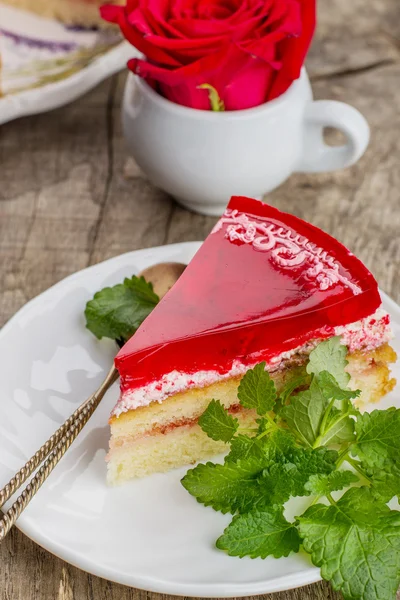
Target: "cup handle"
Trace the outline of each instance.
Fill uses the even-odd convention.
[[[338,101],[322,100],[311,102],[305,110],[304,137],[302,156],[296,171],[301,172],[315,172],[332,171],[347,167],[357,162],[367,148],[370,136],[370,131],[367,121],[360,112],[350,105]],[[323,140],[323,130],[326,126],[336,128],[343,132],[347,139],[344,145],[336,147],[329,146]]]

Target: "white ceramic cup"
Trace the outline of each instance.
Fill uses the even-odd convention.
[[[208,215],[221,215],[232,195],[259,197],[277,187],[293,172],[319,172],[340,169],[354,164],[365,151],[369,140],[369,127],[364,117],[354,108],[341,102],[325,100],[313,101],[311,86],[304,68],[302,74],[281,97],[258,107],[238,111],[216,112],[191,109],[171,102],[158,94],[143,80],[130,74],[127,80],[123,104],[123,128],[129,146],[138,165],[154,184],[176,198],[179,203],[196,212]],[[327,146],[323,139],[323,129],[328,126],[339,129],[346,136],[346,144],[336,147]]]

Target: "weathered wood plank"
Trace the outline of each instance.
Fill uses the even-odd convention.
[[[0,127],[0,271],[2,275],[0,286],[0,325],[27,300],[65,276],[86,266],[89,260],[94,229],[98,218],[107,183],[108,161],[107,101],[115,85],[115,80],[109,80],[84,98],[66,107],[46,114],[19,120]],[[10,293],[14,303],[10,303]]]

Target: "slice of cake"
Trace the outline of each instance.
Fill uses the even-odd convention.
[[[391,338],[389,316],[382,308],[376,281],[366,267],[340,243],[322,231],[300,219],[255,200],[234,196],[225,213],[175,285],[160,302],[115,358],[121,379],[121,396],[111,416],[111,438],[108,459],[108,480],[112,484],[194,462],[224,450],[224,443],[210,440],[196,423],[212,398],[218,399],[244,424],[253,422],[254,414],[238,405],[237,388],[243,373],[263,360],[278,388],[304,371],[308,355],[320,340],[339,335],[348,349],[348,371],[351,376],[351,387],[362,389],[361,402],[377,401],[394,386],[387,366],[397,358],[388,343]]]

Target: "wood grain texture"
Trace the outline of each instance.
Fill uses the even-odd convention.
[[[121,132],[119,116],[125,74],[112,78],[73,104],[46,114],[18,120],[0,127],[0,326],[28,300],[72,272],[117,254],[143,247],[205,238],[216,219],[189,213],[147,181],[128,154]],[[335,235],[361,257],[376,276],[383,289],[400,302],[400,171],[399,166],[400,146],[400,3],[396,0],[321,0],[319,6],[319,28],[307,63],[316,98],[333,98],[352,104],[361,110],[371,125],[371,143],[364,157],[352,168],[336,173],[312,175],[296,174],[267,198],[270,203],[301,216]],[[89,575],[59,560],[15,530],[0,547],[0,600],[170,600],[166,597],[127,588]],[[264,596],[269,600],[326,600],[340,598],[323,582],[302,589]],[[337,144],[338,136],[331,132],[330,141]]]

